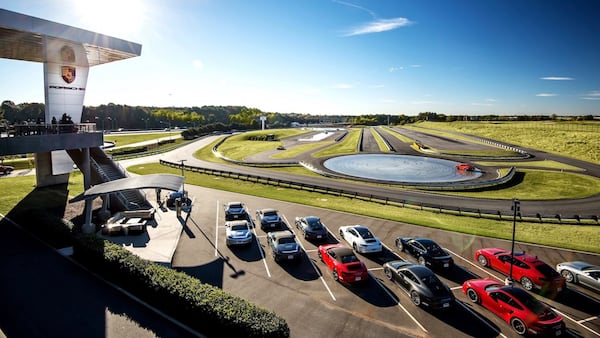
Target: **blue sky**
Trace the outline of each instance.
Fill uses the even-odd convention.
[[[427,111],[452,115],[513,114],[600,115],[600,2],[593,0],[382,0],[378,1],[286,0],[147,0],[114,0],[94,1],[70,0],[40,1],[28,0],[14,1],[0,0],[2,8],[135,42],[142,45],[142,56],[90,68],[84,105],[92,106],[109,103],[150,106],[242,105],[269,112],[319,114],[399,114],[412,115]],[[0,99],[20,102],[44,102],[42,64],[1,59]]]

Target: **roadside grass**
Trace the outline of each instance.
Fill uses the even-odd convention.
[[[329,145],[335,143],[332,141],[318,141],[314,142],[308,142],[305,144],[298,145],[291,148],[288,148],[270,157],[276,159],[282,159],[293,158],[301,154],[323,146]]]
[[[522,162],[524,161],[505,162],[497,161],[499,162],[485,161],[478,161],[474,163],[484,166],[491,166],[496,167],[500,166],[522,168],[522,167],[527,168],[553,169],[567,170],[576,171],[584,171],[584,169],[566,164],[550,160],[543,160],[539,161],[530,161]]]
[[[1,164],[6,165],[13,166],[15,170],[26,169],[31,169],[35,167],[35,161],[34,157],[26,157],[24,158],[13,158],[7,159],[5,158],[4,160],[0,161]]]
[[[417,126],[455,131],[531,148],[595,163],[600,165],[600,122],[549,121],[525,121],[505,122],[491,121],[487,122],[481,121],[457,121],[455,122],[420,122]]]
[[[36,175],[27,175],[25,176],[20,176],[0,179],[0,187],[3,192],[11,192],[0,194],[0,213],[6,215],[29,194],[36,189]],[[74,197],[80,194],[84,191],[83,186],[83,176],[78,170],[71,173],[68,184],[69,195],[69,199]],[[36,204],[36,205],[43,208],[48,208],[61,203],[65,204],[65,201],[54,201],[51,195],[43,195]]]
[[[499,199],[507,199],[518,198],[523,201],[530,200],[548,200],[575,199],[589,197],[600,193],[600,179],[582,174],[552,171],[548,171],[531,169],[518,169],[514,179],[519,183],[511,186],[505,186],[490,190],[473,192],[439,192],[447,195],[480,198]]]
[[[386,129],[384,130],[400,140],[401,141],[409,144],[414,142],[415,140],[412,139],[407,137],[404,135],[399,133],[387,126],[383,128]]]
[[[351,154],[356,153],[360,136],[361,128],[351,128],[346,136],[340,141],[329,147],[327,147],[312,154],[312,156],[316,158],[329,156],[334,155]]]
[[[374,128],[369,128],[370,133],[372,134],[380,150],[380,151],[389,153],[390,152],[391,152],[389,148],[387,146],[385,142],[379,133],[376,132]]]
[[[247,156],[274,149],[284,144],[280,141],[283,138],[290,137],[310,132],[310,130],[298,129],[269,129],[267,130],[252,131],[233,135],[228,138],[219,146],[218,151],[224,156],[234,160],[243,161]],[[274,141],[260,140],[260,138],[265,137],[270,134],[274,135]]]
[[[423,211],[409,207],[400,207],[353,199],[281,187],[275,187],[266,184],[250,182],[192,172],[186,172],[186,184],[274,199],[340,211],[440,229],[476,235],[510,240],[512,232],[512,221],[444,214],[428,211]],[[600,233],[597,226],[578,226],[558,224],[532,223],[519,222],[517,226],[516,241],[532,243],[570,249],[599,253]],[[180,174],[180,169],[162,166],[156,163],[132,166],[126,169],[132,172],[143,175],[159,172],[165,173]],[[343,224],[333,224],[334,228]]]
[[[160,132],[162,133],[136,134],[117,135],[109,134],[104,134],[104,140],[106,141],[115,142],[115,146],[123,146],[131,144],[164,138],[172,137],[175,138],[175,137],[180,138],[180,132],[174,132],[170,133],[166,132]]]

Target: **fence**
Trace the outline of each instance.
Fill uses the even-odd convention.
[[[448,206],[377,195],[359,193],[361,192],[333,188],[329,187],[303,183],[295,181],[278,179],[266,176],[253,175],[236,172],[185,165],[178,163],[160,160],[160,164],[171,167],[204,174],[237,179],[260,184],[266,184],[275,186],[326,194],[382,204],[400,207],[406,207],[418,210],[422,210],[453,215],[502,220],[512,220],[514,216],[511,211],[505,212],[498,210],[490,210],[471,208],[464,208],[452,206]],[[570,216],[558,214],[552,215],[544,215],[540,213],[525,215],[518,213],[517,216],[520,222],[553,223],[581,225],[599,225],[599,220],[597,215],[574,215]]]

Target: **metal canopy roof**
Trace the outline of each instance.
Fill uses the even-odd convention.
[[[12,59],[37,62],[44,62],[42,41],[44,36],[55,38],[70,42],[81,44],[86,52],[89,66],[93,66],[114,61],[125,59],[141,55],[141,45],[139,44],[78,28],[6,10],[0,8],[0,58]]]
[[[182,188],[184,181],[184,177],[182,176],[170,174],[150,174],[148,175],[144,175],[124,178],[111,181],[96,185],[87,190],[83,193],[75,197],[69,201],[71,203],[90,199],[94,199],[102,195],[108,194],[125,190],[138,189],[159,188],[167,190],[176,191],[180,190]]]

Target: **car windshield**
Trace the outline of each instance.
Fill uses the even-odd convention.
[[[370,231],[370,230],[364,227],[357,227],[356,230],[362,238],[367,239],[374,238],[374,236]]]
[[[282,237],[284,238],[280,238],[278,241],[279,244],[286,244],[295,243],[295,240],[293,238],[289,237]]]
[[[442,287],[442,283],[441,282],[436,276],[432,274],[433,275],[428,275],[421,277],[421,281],[427,286],[431,289],[437,289]]]
[[[248,229],[246,225],[241,224],[239,225],[234,225],[230,228],[233,230],[238,231],[246,230]]]
[[[559,273],[552,268],[552,267],[545,263],[541,263],[543,264],[536,265],[535,268],[537,270],[545,276],[550,278],[559,276]]]
[[[229,207],[231,209],[241,209],[242,207],[242,205],[240,204],[230,204]]]
[[[436,243],[431,241],[421,243],[424,245],[428,252],[429,252],[435,255],[441,255],[445,254],[441,247]]]
[[[307,221],[308,227],[313,230],[319,230],[323,228],[323,226],[318,218],[308,218]]]
[[[277,215],[276,211],[266,211],[262,214],[265,216],[275,216]]]
[[[342,256],[341,258],[341,262],[344,263],[348,263],[357,262],[360,260],[354,255],[348,255],[346,256]]]

